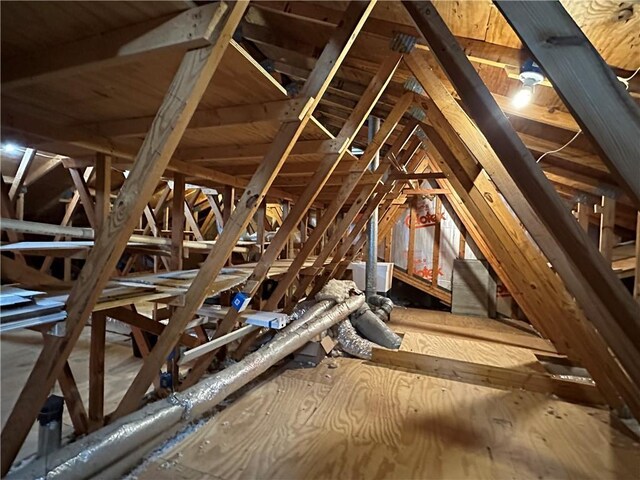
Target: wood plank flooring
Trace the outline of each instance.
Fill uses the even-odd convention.
[[[523,479],[559,478],[628,479],[637,478],[640,471],[640,446],[610,426],[608,411],[563,402],[547,395],[518,391],[507,391],[435,378],[400,369],[389,368],[354,359],[340,358],[323,361],[317,368],[288,370],[245,394],[197,431],[151,462],[137,478],[144,479],[299,479],[329,478],[352,479],[364,478]],[[494,363],[529,368],[534,355],[506,345],[509,355],[503,355],[502,347],[494,343],[494,355],[485,345],[475,352],[474,342],[441,336],[437,341],[431,332],[420,337],[415,331],[404,338],[416,337],[413,348],[438,349],[437,354],[456,358],[463,347],[467,352],[460,358],[490,360]],[[457,319],[453,315],[415,310],[404,312],[418,322],[460,327],[465,323],[486,331],[529,337],[516,329],[487,319]]]

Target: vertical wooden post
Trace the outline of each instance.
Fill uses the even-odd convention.
[[[223,203],[223,212],[222,210],[223,218],[223,229],[227,223],[233,211],[235,204],[235,188],[230,186],[224,186]]]
[[[24,211],[25,193],[21,191],[17,194],[15,212],[16,210],[16,219],[19,220],[24,220]]]
[[[222,210],[223,218],[223,232],[225,227],[226,227],[235,207],[235,188],[229,186],[225,186],[224,190],[223,199],[223,212]],[[227,266],[231,266],[233,263],[232,256],[231,254],[225,263]]]
[[[432,258],[432,285],[436,288],[438,284],[439,268],[441,233],[442,204],[440,196],[435,196],[435,217],[436,217],[434,229],[434,240]]]
[[[466,246],[466,238],[467,232],[465,226],[460,221],[459,228],[459,233],[460,235],[458,249],[458,257],[456,258],[463,259],[465,258]]]
[[[265,245],[265,230],[266,208],[266,198],[261,204],[258,209],[255,216],[257,227],[257,243],[259,250],[261,256],[264,253]]]
[[[185,195],[185,178],[183,174],[176,173],[174,176],[174,183],[172,203],[171,230],[171,260],[170,264],[172,270],[181,270],[183,267],[183,247],[185,224],[185,203],[184,199]]]
[[[413,275],[415,268],[415,246],[416,224],[416,198],[415,196],[410,199],[409,204],[409,236],[408,240],[407,261],[407,272],[409,275]]]
[[[98,152],[96,159],[96,175],[95,179],[96,187],[96,218],[97,228],[100,229],[107,219],[110,212],[111,176],[111,157]]]
[[[615,224],[615,200],[609,197],[603,196],[601,203],[600,235],[599,244],[599,250],[610,265],[612,261],[613,249],[616,243],[614,230]]]
[[[577,220],[579,224],[583,230],[588,231],[589,225],[589,217],[593,207],[584,202],[579,202],[577,205]]]
[[[637,215],[636,235],[635,244],[635,268],[634,291],[634,297],[640,304],[640,210]]]
[[[102,427],[104,420],[104,384],[105,360],[106,313],[101,312],[93,312],[91,316],[91,343],[89,363],[89,427],[92,431]]]

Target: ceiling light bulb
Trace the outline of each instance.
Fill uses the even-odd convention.
[[[12,143],[8,143],[4,145],[3,149],[7,154],[11,154],[16,152],[18,149],[17,145],[16,145]]]
[[[533,87],[529,85],[523,85],[518,91],[512,100],[512,105],[517,108],[522,108],[529,104],[531,100],[533,92]]]

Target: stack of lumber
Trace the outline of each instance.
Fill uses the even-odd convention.
[[[48,298],[38,298],[45,295],[45,292],[23,289],[12,286],[2,286],[0,289],[0,333],[12,330],[62,321],[66,318],[66,312],[64,311],[65,303]]]

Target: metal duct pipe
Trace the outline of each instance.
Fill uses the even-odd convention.
[[[293,321],[282,330],[281,333],[285,333],[296,330],[306,324],[312,321],[320,315],[329,310],[336,302],[332,300],[321,300],[308,307],[297,319]]]
[[[373,295],[366,300],[372,306],[378,308],[375,312],[377,316],[381,318],[385,322],[390,320],[390,316],[391,312],[394,307],[392,300],[388,298],[381,295]]]
[[[378,209],[376,208],[372,213],[367,225],[367,254],[365,268],[366,287],[365,289],[367,298],[377,293],[377,274],[378,242]],[[368,123],[368,142],[372,143],[374,137],[380,128],[380,119],[373,116],[369,116]],[[379,151],[371,161],[370,167],[371,171],[375,171],[379,165]]]
[[[338,326],[338,332],[337,339],[343,350],[347,353],[357,358],[365,360],[371,360],[372,356],[372,349],[377,345],[361,337],[356,331],[350,320],[347,319],[341,322]]]
[[[390,349],[398,349],[402,341],[400,337],[387,326],[371,309],[368,304],[364,304],[356,313],[352,318],[352,323],[358,332],[367,339],[377,344]]]
[[[231,394],[263,373],[274,364],[300,348],[313,337],[344,319],[363,305],[365,299],[363,295],[356,295],[337,305],[315,321],[302,324],[298,328],[277,334],[271,342],[233,365],[181,393],[173,395],[165,400],[155,402],[73,443],[49,456],[46,461],[39,459],[9,474],[7,479],[39,478],[72,480],[91,478],[117,464],[118,471],[126,471],[139,463],[140,457],[130,454],[143,445],[146,451],[166,438],[168,432],[172,433],[192,419],[210,410]]]

